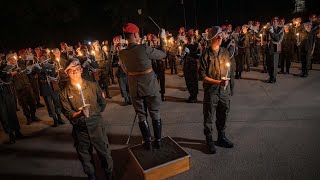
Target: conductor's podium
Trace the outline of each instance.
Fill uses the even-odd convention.
[[[181,173],[190,169],[190,155],[179,146],[172,138],[168,137],[161,138],[161,148],[158,150],[152,150],[148,151],[144,149],[143,144],[136,145],[129,148],[129,152],[131,159],[136,167],[135,169],[139,169],[139,174],[143,179],[148,180],[153,180],[164,179]]]

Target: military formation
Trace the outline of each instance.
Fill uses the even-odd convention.
[[[97,40],[83,44],[79,43],[75,46],[71,46],[64,42],[60,42],[60,48],[52,49],[41,47],[23,49],[16,52],[11,51],[1,56],[0,73],[0,118],[3,129],[9,135],[9,144],[15,143],[17,139],[23,138],[17,114],[21,107],[27,126],[37,121],[42,121],[37,116],[37,109],[46,107],[49,115],[52,119],[52,126],[56,127],[65,124],[62,114],[66,117],[73,126],[72,135],[74,139],[76,149],[84,171],[90,179],[95,179],[95,169],[92,163],[92,151],[94,147],[101,160],[107,179],[112,179],[113,162],[111,157],[107,135],[101,114],[106,106],[106,99],[111,99],[110,86],[118,84],[125,106],[130,105],[134,108],[146,150],[156,150],[161,148],[162,123],[160,112],[161,101],[165,101],[166,70],[173,75],[178,73],[178,66],[182,66],[182,70],[179,74],[184,77],[189,96],[185,98],[187,103],[194,103],[198,101],[199,81],[203,82],[204,95],[203,102],[204,126],[203,130],[208,148],[212,154],[216,153],[215,145],[227,148],[232,148],[233,144],[226,136],[225,130],[230,106],[230,98],[235,92],[235,79],[241,79],[243,74],[250,71],[252,67],[261,67],[261,73],[269,73],[265,83],[277,83],[277,74],[290,74],[290,70],[292,61],[301,63],[301,74],[293,74],[298,77],[307,78],[314,62],[320,59],[320,16],[311,15],[309,21],[302,23],[301,18],[296,18],[287,23],[282,19],[275,17],[268,23],[262,25],[257,21],[250,21],[245,25],[237,26],[234,30],[231,24],[207,28],[203,33],[193,29],[186,31],[184,27],[180,28],[175,36],[161,28],[159,34],[149,34],[140,38],[140,30],[135,24],[129,23],[123,26],[123,34],[113,38],[111,43]],[[154,135],[152,139],[149,125],[147,120],[148,114],[151,116]],[[213,124],[214,118],[217,131],[217,143],[214,143]],[[41,104],[41,96],[44,101],[46,105]]]

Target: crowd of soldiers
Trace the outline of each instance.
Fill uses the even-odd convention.
[[[206,29],[204,33],[199,33],[199,30],[180,28],[176,38],[170,32],[165,32],[165,37],[149,34],[139,39],[139,44],[158,49],[162,49],[165,53],[146,52],[153,58],[151,71],[144,69],[140,72],[148,71],[145,75],[154,72],[160,87],[161,100],[166,102],[165,93],[165,70],[169,69],[170,74],[178,74],[177,66],[181,63],[187,89],[190,95],[186,100],[187,103],[197,103],[198,81],[203,79],[205,92],[204,103],[205,126],[204,131],[209,149],[214,154],[215,150],[211,136],[212,128],[207,124],[212,124],[213,104],[223,104],[217,111],[217,118],[223,119],[216,124],[219,132],[218,141],[230,149],[234,145],[224,136],[224,130],[226,115],[229,110],[229,100],[225,90],[233,95],[235,84],[234,79],[241,79],[243,71],[248,72],[254,67],[262,66],[261,72],[270,74],[266,83],[276,83],[277,74],[290,74],[291,61],[301,62],[301,73],[295,75],[301,77],[307,77],[314,61],[319,60],[320,52],[320,30],[319,26],[320,16],[311,15],[308,22],[302,23],[300,18],[296,18],[287,24],[284,19],[274,17],[270,22],[263,26],[257,21],[251,21],[242,26],[237,26],[234,31],[231,24]],[[131,72],[127,70],[140,68],[136,65],[149,66],[145,64],[137,64],[132,67],[126,56],[119,53],[125,49],[132,49],[128,40],[133,39],[136,32],[127,34],[129,38],[118,36],[114,37],[112,43],[105,41],[101,43],[97,40],[83,44],[79,43],[73,47],[64,42],[60,43],[60,48],[51,49],[42,47],[22,49],[17,52],[11,52],[1,56],[0,69],[0,119],[4,130],[9,136],[9,143],[13,144],[18,139],[23,137],[20,131],[20,127],[16,111],[19,111],[18,102],[22,110],[28,125],[41,120],[36,116],[38,108],[45,107],[39,100],[42,95],[49,115],[53,120],[53,127],[65,124],[61,116],[62,112],[69,120],[75,117],[67,113],[66,106],[72,109],[71,95],[67,97],[69,85],[71,76],[80,72],[77,66],[81,67],[81,77],[87,86],[94,89],[92,83],[97,85],[101,91],[104,98],[112,99],[109,88],[112,84],[116,84],[115,77],[117,77],[121,95],[124,99],[124,106],[133,104],[138,114],[140,106],[137,94],[139,90],[129,86],[134,82],[133,76],[140,75],[139,72]],[[161,120],[155,112],[154,127],[160,126],[159,134],[155,135],[160,142],[161,135]],[[212,92],[217,90],[216,83],[217,78],[222,88],[218,101],[213,97]],[[144,117],[140,117],[139,123],[142,133],[146,135],[146,126]],[[215,52],[214,48],[222,46],[229,51]],[[221,69],[220,63],[227,63],[225,68]],[[212,59],[217,59],[217,63],[211,63]],[[153,103],[153,99],[142,99]],[[100,105],[101,98],[97,96]],[[216,43],[221,40],[221,45]],[[211,85],[205,86],[205,82]],[[111,160],[108,155],[110,165]],[[149,140],[144,138],[145,142]]]

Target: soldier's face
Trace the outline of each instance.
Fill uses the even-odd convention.
[[[54,51],[53,53],[55,57],[60,57],[60,51],[56,50],[58,51]]]
[[[16,65],[17,63],[17,59],[13,57],[9,58],[8,57],[8,62],[13,65]]]
[[[69,77],[71,81],[75,82],[79,82],[81,78],[82,69],[80,65],[73,67],[71,67],[67,72]]]

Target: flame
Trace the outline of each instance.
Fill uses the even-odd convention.
[[[77,84],[78,89],[81,90],[81,85],[79,84]]]
[[[230,63],[229,62],[225,64],[227,65],[225,66],[230,67]]]

